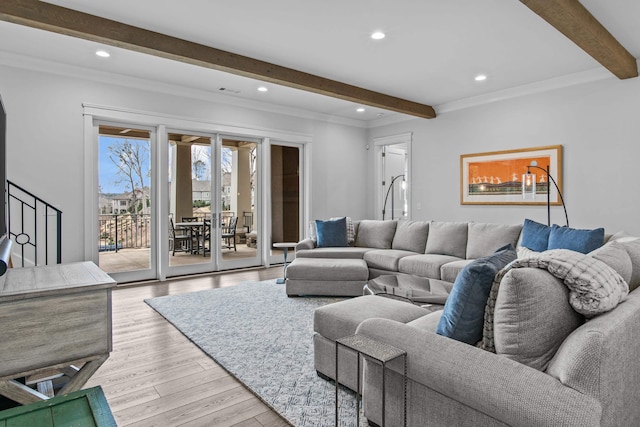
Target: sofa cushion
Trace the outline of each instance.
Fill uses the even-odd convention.
[[[303,249],[296,251],[296,258],[342,258],[363,259],[365,253],[371,250],[370,248],[348,247],[331,247],[327,248]]]
[[[357,259],[331,259],[309,258],[295,258],[287,267],[287,280],[330,281],[362,281],[362,287],[368,278],[368,269],[366,264],[363,260]]]
[[[584,322],[584,317],[573,310],[569,302],[569,291],[562,280],[556,278],[545,270],[533,268],[511,269],[501,280],[494,311],[494,340],[496,353],[536,369],[544,371],[559,347],[568,335]]]
[[[429,314],[429,311],[409,303],[374,295],[367,295],[326,305],[314,310],[314,332],[315,332],[332,341],[355,333],[359,324],[366,319],[379,317],[405,323]]]
[[[475,260],[466,259],[468,260],[458,260],[451,262],[449,262],[441,266],[440,271],[441,280],[442,280],[454,283],[459,273],[468,265],[470,264]]]
[[[432,254],[449,255],[464,259],[466,256],[466,252],[468,229],[468,224],[465,222],[446,222],[432,221],[429,225],[429,230],[425,253]]]
[[[514,247],[516,247],[522,228],[521,224],[510,225],[485,223],[468,223],[468,235],[466,251],[466,259],[474,259],[489,256],[494,253],[497,249],[511,243]]]
[[[321,220],[316,220],[317,246],[321,248],[324,247],[344,247],[348,246],[347,239],[347,234],[346,217],[342,217],[336,220],[329,220],[325,221]]]
[[[551,228],[548,245],[547,249],[567,249],[586,254],[602,246],[604,242],[604,229],[600,228],[591,230],[579,229],[575,229],[568,227],[561,227],[554,224]]]
[[[534,251],[541,252],[547,250],[548,246],[549,236],[551,231],[551,227],[534,221],[529,219],[525,219],[522,231],[521,245]]]
[[[392,248],[395,249],[415,252],[421,254],[425,252],[426,245],[429,227],[429,223],[425,221],[399,221],[396,230],[392,243]]]
[[[364,255],[364,260],[366,261],[369,268],[379,269],[389,271],[397,272],[398,268],[399,260],[407,256],[415,255],[414,252],[390,249],[380,250],[372,249],[374,250],[367,251]]]
[[[632,276],[632,267],[633,269],[631,258],[622,244],[615,241],[612,241],[589,253],[588,255],[601,261],[613,268],[628,284],[631,280]]]
[[[412,255],[400,259],[398,265],[398,271],[402,273],[423,277],[437,279],[441,279],[441,266],[447,263],[460,260],[460,258],[447,255],[427,254],[422,255]]]
[[[390,249],[391,247],[397,224],[397,221],[366,220],[362,220],[359,224],[356,236],[355,246],[360,247],[383,249]]]
[[[437,333],[469,344],[474,344],[481,340],[484,320],[484,311],[494,278],[497,272],[517,257],[515,249],[511,244],[497,250],[493,255],[477,259],[463,269],[457,277],[449,297],[445,305],[443,313],[438,325]]]

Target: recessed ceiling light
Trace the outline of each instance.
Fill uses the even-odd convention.
[[[377,31],[371,34],[371,38],[375,40],[380,40],[386,37],[385,33],[384,33],[380,31]]]
[[[267,92],[268,90],[268,88],[264,86],[259,86],[257,90],[261,92]]]
[[[365,111],[365,108],[361,107],[358,107],[356,111],[361,113]]]
[[[96,50],[96,55],[100,57],[106,58],[110,57],[110,53],[104,50],[98,50],[97,52]]]
[[[483,74],[482,74],[475,76],[475,81],[483,81],[487,79],[487,76]]]

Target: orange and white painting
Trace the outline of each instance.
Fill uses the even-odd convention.
[[[461,204],[546,204],[548,191],[552,191],[550,195],[552,204],[559,204],[557,192],[554,185],[549,186],[549,179],[546,172],[548,166],[552,177],[561,189],[561,169],[562,145],[483,153],[461,155]],[[523,197],[523,179],[528,190],[527,197]],[[535,179],[535,197],[532,198],[530,190]],[[529,168],[530,174],[526,175]],[[538,166],[527,168],[532,165]]]

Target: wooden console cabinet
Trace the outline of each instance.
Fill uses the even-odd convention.
[[[9,269],[0,279],[0,394],[22,404],[46,399],[52,396],[40,392],[24,384],[22,379],[37,378],[49,378],[65,375],[70,378],[57,394],[64,394],[79,390],[108,357],[112,347],[111,291],[117,283],[90,261],[37,267]]]

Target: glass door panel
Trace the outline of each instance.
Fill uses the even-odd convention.
[[[151,177],[151,161],[153,157],[152,134],[150,130],[126,128],[121,126],[98,125],[98,262],[100,267],[120,282],[155,278],[155,257],[152,249],[154,242],[152,229],[153,215],[153,185]]]
[[[220,163],[220,180],[221,184],[220,195],[220,237],[219,241],[221,269],[234,268],[253,266],[261,264],[259,243],[260,239],[258,200],[258,161],[259,145],[258,141],[240,137],[223,136],[221,140]]]
[[[300,193],[301,185],[301,150],[299,146],[279,145],[274,144],[270,146],[271,204],[271,262],[284,262],[283,249],[272,248],[274,243],[294,243],[300,241],[301,217],[301,197]]]
[[[215,231],[212,227],[212,152],[212,137],[181,132],[168,132],[168,211],[169,267],[175,267],[179,274],[184,274],[212,270],[212,237]],[[191,268],[183,266],[195,266]]]

